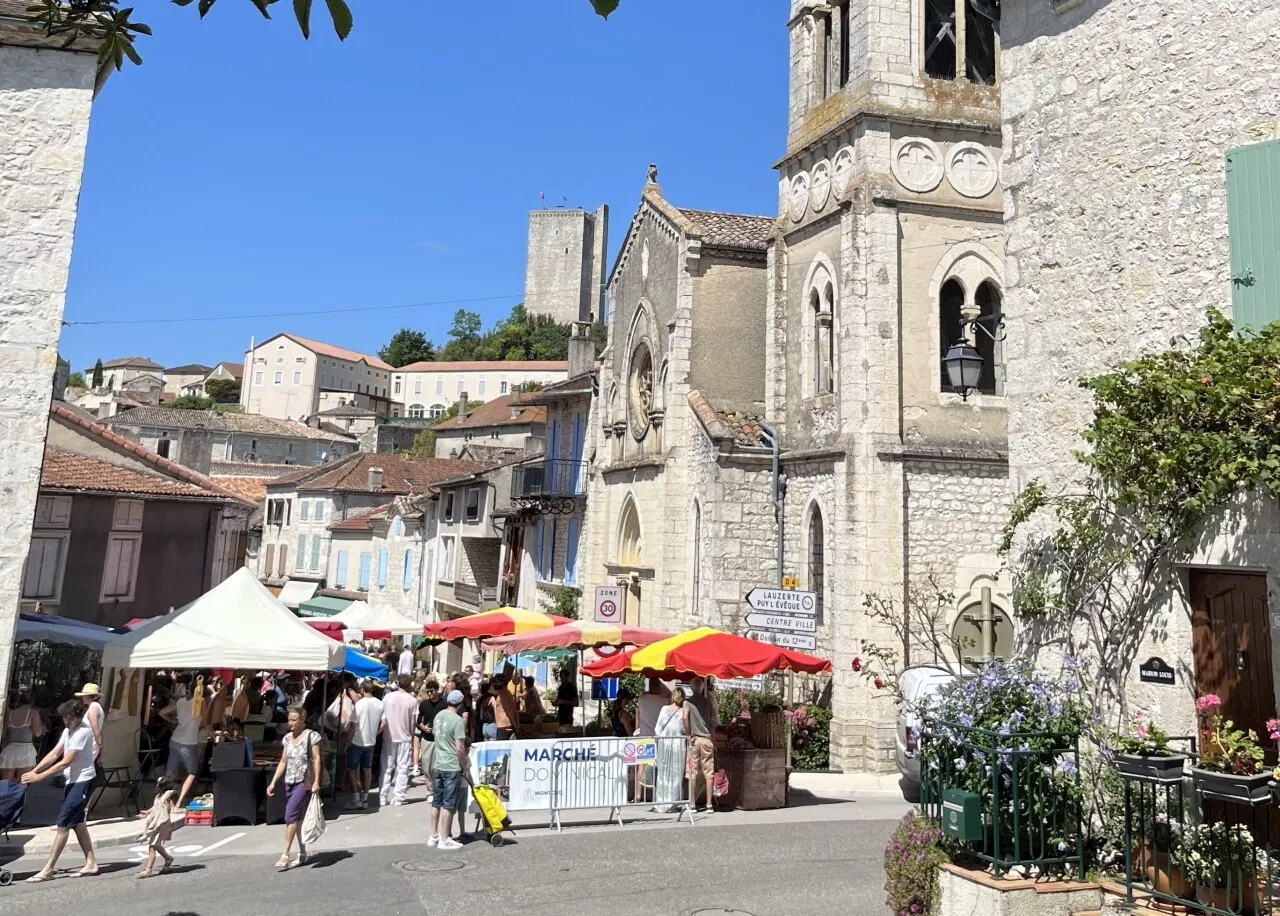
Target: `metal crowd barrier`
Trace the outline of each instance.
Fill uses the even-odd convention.
[[[650,738],[612,738],[567,739],[554,745],[550,774],[550,803],[552,826],[562,832],[561,811],[609,808],[611,819],[623,826],[622,812],[624,808],[655,808],[662,813],[678,812],[677,822],[688,814],[690,824],[694,824],[694,812],[686,770],[689,748],[688,737]]]

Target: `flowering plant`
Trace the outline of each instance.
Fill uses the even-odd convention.
[[[1232,887],[1239,888],[1242,884],[1268,872],[1269,862],[1266,852],[1257,847],[1250,831],[1240,824],[1228,825],[1220,821],[1211,825],[1203,824],[1183,827],[1173,826],[1173,840],[1170,858],[1179,868],[1184,878],[1199,885],[1220,888]]]
[[[891,837],[884,856],[886,903],[895,916],[927,916],[935,912],[939,897],[938,871],[941,864],[948,860],[941,846],[942,832],[938,824],[919,816],[913,811],[905,816]]]
[[[1153,713],[1147,710],[1139,710],[1134,714],[1130,735],[1116,734],[1107,741],[1111,749],[1117,753],[1145,756],[1168,756],[1170,752],[1168,735],[1155,724]]]
[[[1262,772],[1264,753],[1258,742],[1256,731],[1235,729],[1233,721],[1225,719],[1221,714],[1222,700],[1217,695],[1209,694],[1196,699],[1196,709],[1200,718],[1201,750],[1197,766],[1205,770],[1240,775],[1252,775]]]

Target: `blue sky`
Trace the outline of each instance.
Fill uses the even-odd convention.
[[[240,359],[250,339],[287,330],[373,353],[399,326],[417,327],[441,343],[456,308],[471,307],[489,323],[521,299],[528,211],[546,204],[609,205],[611,258],[637,205],[648,162],[658,162],[664,194],[680,206],[771,214],[777,209],[773,163],[784,150],[786,90],[786,3],[753,0],[727,5],[709,0],[627,0],[607,22],[594,15],[587,0],[502,0],[489,4],[415,0],[351,0],[356,26],[346,43],[338,43],[318,2],[311,41],[303,41],[286,2],[268,23],[244,0],[221,0],[203,22],[194,9],[151,0],[138,3],[136,15],[156,31],[139,45],[145,65],[115,74],[94,106],[71,270],[66,320],[139,322],[65,327],[60,349],[78,371],[100,358],[142,354],[166,365]],[[311,311],[438,302],[468,299],[454,304],[327,315]],[[162,324],[162,319],[245,315],[240,319]],[[304,312],[299,317],[262,317],[278,312]]]

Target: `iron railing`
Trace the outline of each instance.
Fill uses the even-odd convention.
[[[921,795],[919,804],[923,815],[941,823],[944,797],[952,788],[978,795],[981,818],[981,838],[964,843],[974,857],[991,866],[999,876],[1016,867],[1063,873],[1084,879],[1086,858],[1083,844],[1078,735],[1016,731],[1008,734],[941,721],[925,721],[920,736]]]
[[[1280,903],[1276,882],[1280,877],[1273,862],[1273,798],[1271,792],[1235,797],[1194,769],[1195,749],[1192,739],[1176,739],[1186,743],[1187,768],[1143,773],[1120,769],[1124,788],[1124,883],[1130,904],[1141,894],[1172,907],[1173,912],[1189,910],[1220,916],[1272,913]]]
[[[454,596],[458,601],[475,606],[479,606],[486,602],[494,602],[497,598],[497,586],[482,586],[461,582],[453,584]]]
[[[513,468],[511,499],[516,506],[546,512],[559,512],[572,511],[576,500],[586,496],[587,462],[562,459],[549,459],[541,462],[520,465]]]

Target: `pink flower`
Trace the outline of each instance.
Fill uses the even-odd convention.
[[[1203,713],[1211,713],[1221,708],[1222,704],[1222,699],[1217,695],[1211,694],[1198,698],[1195,705],[1198,712]]]
[[[855,672],[860,672],[863,665],[862,661],[859,657],[855,657],[852,661],[852,670]]]
[[[876,689],[883,689],[884,685],[884,679],[878,676],[874,680],[874,685]]]
[[[1274,742],[1276,741],[1280,741],[1280,721],[1274,718],[1266,721],[1266,726],[1270,740]]]
[[[1149,728],[1145,722],[1139,722],[1135,728],[1135,736],[1140,740],[1146,741],[1149,736]]]

